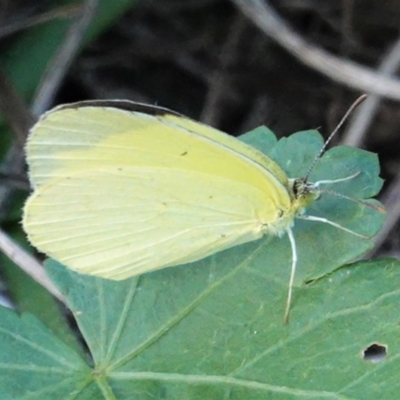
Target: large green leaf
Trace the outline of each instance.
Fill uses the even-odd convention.
[[[297,399],[395,399],[399,389],[397,373],[399,353],[398,339],[400,318],[396,304],[399,300],[400,263],[388,260],[357,264],[342,268],[304,289],[306,293],[299,300],[296,315],[288,325],[281,324],[280,302],[283,296],[266,293],[275,280],[252,273],[245,256],[231,273],[210,277],[208,268],[180,267],[149,274],[122,282],[115,282],[79,275],[58,265],[49,265],[53,279],[63,288],[94,359],[92,375],[75,354],[33,320],[18,321],[16,317],[6,319],[2,315],[1,344],[1,367],[3,371],[0,386],[5,399],[148,399]],[[363,360],[363,353],[373,342],[387,347],[388,356],[380,364]],[[22,396],[29,388],[31,395]]]
[[[46,265],[50,276],[64,294],[91,355],[93,366],[89,366],[71,349],[32,318],[20,320],[16,317],[2,319],[0,365],[3,371],[0,389],[10,399],[177,399],[358,399],[397,398],[398,340],[400,317],[395,303],[400,300],[400,270],[398,262],[387,260],[344,266],[371,246],[371,242],[322,223],[298,220],[294,228],[300,260],[290,324],[282,324],[291,256],[288,238],[266,238],[222,252],[190,265],[166,269],[118,282],[78,274],[52,261]],[[374,195],[381,185],[376,157],[362,150],[339,147],[329,151],[317,165],[311,176],[313,180],[343,177],[361,172],[355,179],[335,185],[335,190],[363,198]],[[316,132],[303,132],[276,143],[270,132],[260,130],[243,138],[270,153],[290,176],[304,175],[320,147],[321,139]],[[382,214],[363,205],[342,198],[325,195],[310,208],[309,214],[321,215],[369,236],[376,233],[382,222]],[[363,351],[374,343],[387,346],[388,356],[377,364],[362,359]],[[70,357],[70,362],[54,366],[54,357],[40,357],[55,350]],[[19,385],[17,398],[6,380],[9,373]],[[24,381],[31,369],[40,375]],[[26,346],[37,351],[25,351]]]

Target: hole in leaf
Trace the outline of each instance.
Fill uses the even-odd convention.
[[[382,361],[386,358],[387,354],[387,346],[376,343],[373,343],[365,349],[363,351],[363,359],[370,362],[374,363],[378,363]]]

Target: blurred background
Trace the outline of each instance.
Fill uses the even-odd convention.
[[[1,238],[0,278],[3,283],[3,302],[48,320],[53,306],[51,295],[29,277],[34,276],[51,290],[51,283],[41,276],[41,268],[30,255],[35,253],[27,243],[20,225],[23,204],[29,192],[23,148],[30,127],[40,114],[57,104],[88,99],[128,99],[167,107],[236,136],[264,124],[281,137],[297,131],[317,128],[325,137],[331,132],[354,100],[363,93],[370,95],[336,137],[335,142],[360,147],[379,154],[385,185],[380,197],[388,211],[387,223],[377,241],[373,256],[399,256],[400,174],[400,81],[396,76],[400,60],[400,1],[348,0],[324,2],[317,0],[107,0],[54,1],[0,0],[0,110],[1,114],[0,155],[0,204]]]

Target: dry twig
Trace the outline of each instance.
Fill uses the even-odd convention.
[[[0,39],[1,39],[12,34],[43,23],[59,18],[69,18],[75,15],[80,8],[81,8],[81,4],[74,4],[72,5],[62,6],[47,12],[20,20],[0,27]]]
[[[334,80],[358,91],[376,94],[397,100],[400,100],[400,80],[378,74],[373,70],[350,61],[341,59],[322,49],[309,43],[288,26],[285,22],[266,1],[258,0],[232,0],[249,19],[264,32],[297,58],[306,65]]]
[[[381,101],[383,97],[376,94],[370,94],[367,99],[355,112],[342,139],[342,143],[347,145],[359,147],[362,143],[363,139],[375,116]],[[398,70],[400,63],[400,40],[399,38],[384,57],[381,64],[377,71],[382,76],[391,76]]]
[[[32,108],[34,115],[40,115],[49,108],[68,70],[79,50],[88,28],[97,11],[98,0],[87,0],[83,3],[81,12],[68,31],[64,41],[56,54],[49,64],[47,68],[35,97]]]
[[[0,250],[17,265],[36,281],[45,288],[59,300],[65,304],[65,300],[59,291],[49,279],[44,270],[43,266],[11,239],[4,231],[0,230]]]

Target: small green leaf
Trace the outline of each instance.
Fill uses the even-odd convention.
[[[328,273],[336,268],[356,259],[374,246],[372,240],[362,239],[336,228],[320,222],[295,220],[294,232],[299,260],[296,275],[296,283],[315,279]],[[345,195],[364,200],[377,194],[382,186],[382,180],[379,176],[379,163],[376,155],[360,149],[341,146],[336,146],[325,153],[322,158],[318,160],[310,176],[311,181],[327,180],[347,177],[359,173],[355,178],[347,181],[329,185],[323,185],[323,187]],[[373,237],[380,229],[386,215],[361,204],[350,200],[327,194],[323,194],[320,199],[316,201],[307,209],[305,214],[322,217],[368,237]],[[311,130],[296,133],[286,138],[281,139],[276,145],[266,150],[266,154],[276,161],[290,178],[304,177],[308,172],[323,144],[323,139],[317,131]],[[290,246],[287,236],[280,238],[272,238],[266,239],[266,248],[263,256],[265,269],[272,265],[286,274],[286,278],[282,277],[283,281],[288,279],[291,256]]]
[[[273,132],[263,125],[257,128],[240,136],[239,139],[244,142],[252,146],[265,154],[269,154],[269,152],[277,143],[277,139]]]

